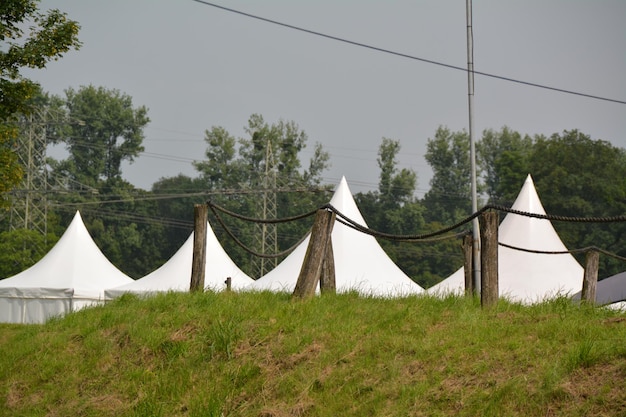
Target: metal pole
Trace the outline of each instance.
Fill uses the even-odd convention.
[[[468,98],[469,120],[470,157],[471,173],[472,212],[476,213],[478,209],[477,193],[476,163],[474,133],[474,76],[473,53],[472,0],[466,0],[467,41],[468,75]],[[473,223],[473,269],[474,291],[479,294],[481,289],[480,244],[480,239],[479,222],[478,218],[474,218]]]

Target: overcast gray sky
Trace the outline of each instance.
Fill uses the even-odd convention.
[[[45,91],[61,95],[66,88],[92,84],[118,90],[131,96],[135,106],[148,106],[151,122],[145,131],[145,151],[132,166],[124,165],[124,177],[137,186],[148,190],[157,179],[182,174],[196,176],[190,161],[202,159],[205,151],[204,130],[220,125],[236,136],[245,136],[243,128],[252,113],[262,114],[266,121],[293,120],[309,135],[309,149],[302,156],[305,166],[317,141],[330,153],[332,167],[324,176],[324,182],[335,185],[344,174],[353,192],[375,190],[378,183],[377,151],[383,137],[400,140],[399,168],[410,168],[417,172],[419,195],[428,190],[432,173],[424,158],[427,141],[441,124],[455,131],[468,128],[467,77],[464,72],[362,48],[274,25],[188,0],[42,0],[41,9],[58,8],[80,23],[83,47],[42,70],[25,73],[42,84]],[[480,0],[473,3],[474,70],[530,82],[626,101],[626,0]],[[213,0],[216,4],[333,36],[463,68],[467,66],[466,1],[458,0],[342,0],[289,1]],[[524,134],[550,134],[572,128],[626,149],[626,105],[570,95],[476,75],[475,84],[475,134],[489,128],[498,130],[505,125]]]

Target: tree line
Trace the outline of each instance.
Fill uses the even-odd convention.
[[[107,257],[123,271],[136,278],[146,275],[167,260],[189,236],[192,226],[193,205],[209,200],[227,209],[248,217],[273,216],[283,218],[305,213],[328,202],[335,186],[323,184],[323,174],[328,169],[330,157],[319,142],[313,145],[313,156],[305,161],[301,154],[309,144],[307,134],[293,121],[266,122],[260,114],[252,114],[244,127],[245,137],[236,137],[218,125],[205,131],[206,150],[203,159],[194,162],[195,176],[180,175],[158,179],[149,191],[139,189],[124,179],[120,163],[138,158],[143,149],[144,129],[149,122],[146,107],[133,105],[131,98],[121,92],[100,87],[86,86],[67,90],[63,98],[42,93],[36,104],[69,122],[50,125],[48,131],[49,143],[66,147],[67,157],[61,160],[48,159],[49,181],[49,244],[35,254],[13,248],[34,248],[20,243],[20,238],[33,239],[32,232],[24,230],[7,231],[7,219],[3,219],[2,245],[13,247],[3,251],[2,275],[6,277],[18,272],[44,254],[79,209],[92,236]],[[605,217],[626,213],[626,152],[605,141],[592,139],[576,129],[548,136],[521,134],[505,127],[498,130],[486,130],[476,144],[481,202],[510,206],[519,192],[527,174],[531,174],[547,213],[573,217]],[[433,172],[429,190],[421,199],[416,196],[418,180],[415,171],[398,168],[397,157],[402,148],[399,140],[382,138],[378,153],[379,183],[375,191],[358,193],[353,197],[371,229],[399,235],[425,234],[458,222],[471,214],[469,139],[465,131],[454,132],[441,125],[427,142],[425,158]],[[428,287],[448,276],[462,264],[459,239],[406,243],[382,239],[380,243],[392,259],[420,285]],[[622,242],[626,227],[620,223],[597,224],[555,222],[554,226],[568,248],[579,248],[594,245],[622,256],[626,255]],[[211,225],[228,254],[251,276],[259,276],[255,264],[258,260],[230,238],[217,219],[211,216]],[[282,251],[292,246],[310,229],[311,219],[275,226],[276,247],[265,247],[268,252]],[[249,248],[259,251],[261,230],[256,224],[223,215],[226,226]],[[601,272],[606,276],[626,268],[619,260],[603,256]],[[276,211],[264,212],[262,206],[271,199]]]
[[[123,178],[122,161],[133,162],[143,151],[144,129],[150,121],[146,107],[134,105],[131,97],[118,90],[90,85],[67,89],[63,96],[50,95],[19,75],[19,67],[44,67],[46,62],[81,44],[77,40],[78,25],[56,10],[45,16],[37,13],[34,0],[18,0],[0,5],[0,16],[6,29],[3,40],[21,37],[17,23],[29,17],[41,26],[43,43],[25,51],[13,46],[0,54],[0,64],[3,98],[0,102],[1,127],[0,132],[0,189],[4,214],[0,221],[0,279],[18,273],[44,256],[65,229],[78,208],[88,229],[103,253],[120,269],[136,279],[146,275],[171,257],[192,231],[193,204],[210,201],[248,217],[274,216],[283,218],[305,213],[328,202],[335,186],[323,184],[323,175],[329,166],[330,156],[319,143],[313,145],[313,156],[304,161],[302,152],[309,144],[307,134],[293,121],[266,122],[261,114],[252,114],[244,127],[245,137],[235,137],[222,127],[214,126],[205,131],[206,152],[203,158],[193,163],[196,176],[180,175],[158,179],[149,190],[139,189]],[[523,134],[504,127],[499,130],[486,130],[476,144],[481,202],[510,206],[530,172],[547,213],[572,217],[602,217],[626,214],[626,151],[574,129],[546,136]],[[401,141],[383,137],[378,152],[379,182],[377,190],[353,196],[370,228],[392,234],[425,234],[453,224],[471,214],[469,139],[466,131],[452,131],[441,125],[428,140],[425,158],[434,173],[423,199],[416,196],[418,181],[416,173],[396,165]],[[16,162],[15,144],[34,115],[47,115],[44,146],[61,145],[68,151],[66,159],[46,161],[48,234],[9,227],[11,219],[7,214],[25,169]],[[428,287],[453,273],[462,263],[459,239],[414,243],[380,240],[381,245],[395,262],[420,285]],[[593,245],[625,257],[624,239],[626,231],[625,223],[555,223],[555,228],[568,248],[579,248]],[[263,248],[260,237],[266,234],[274,239],[270,251],[283,251],[298,241],[311,228],[310,220],[286,223],[264,232],[256,224],[228,217],[225,225],[251,249]],[[210,221],[219,240],[236,263],[251,276],[258,276],[258,260],[231,239],[214,217]],[[600,275],[607,276],[626,269],[623,262],[606,256],[601,258]]]

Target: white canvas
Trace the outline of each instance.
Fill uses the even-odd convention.
[[[331,236],[334,254],[336,285],[337,292],[356,291],[364,295],[383,296],[397,296],[421,293],[423,289],[406,275],[388,256],[380,246],[374,237],[364,234],[335,221]],[[309,242],[308,236],[297,248],[274,269],[253,283],[250,288],[261,290],[283,291],[292,292],[296,284]],[[340,182],[330,202],[332,206],[349,218],[363,226],[367,226],[354,200],[344,176]]]
[[[77,212],[67,229],[53,248],[35,265],[14,276],[0,281],[0,321],[15,323],[42,323],[49,317],[77,310],[85,306],[104,302],[104,288],[121,285],[132,282],[132,279],[120,271],[105,257],[92,239],[85,227],[79,212]]]
[[[189,291],[192,267],[193,253],[193,240],[194,232],[190,236],[174,255],[164,264],[159,268],[146,276],[128,284],[106,290],[106,294],[108,298],[118,297],[125,293],[144,294],[172,291]],[[231,284],[233,289],[243,289],[254,281],[236,265],[224,250],[215,235],[210,224],[207,224],[206,254],[205,287],[215,290],[226,289],[226,278],[231,277]]]
[[[499,246],[498,257],[499,294],[512,300],[527,303],[536,302],[559,295],[572,294],[581,289],[584,270],[571,254],[561,254],[555,255],[530,253]],[[520,248],[543,251],[562,252],[567,250],[549,220],[533,218],[508,212],[499,227],[499,242]],[[528,176],[511,209],[545,215],[545,211],[540,201],[530,174]],[[428,293],[437,294],[455,293],[460,294],[464,292],[464,268],[462,267],[453,274],[438,284],[428,289]]]

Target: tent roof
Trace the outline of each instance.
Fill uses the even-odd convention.
[[[379,245],[375,238],[357,231],[336,221],[333,227],[332,240],[335,264],[336,290],[340,292],[355,290],[365,295],[387,296],[419,293],[424,290],[399,269]],[[309,236],[299,246],[272,271],[255,281],[250,288],[259,289],[267,289],[277,291],[292,291],[295,287],[309,242]],[[345,178],[343,176],[332,198],[330,204],[346,216],[363,226],[368,227],[354,200]]]
[[[89,298],[98,299],[102,298],[104,289],[111,286],[122,285],[133,281],[132,279],[120,271],[105,257],[92,239],[85,227],[79,212],[77,211],[72,221],[62,236],[52,249],[37,263],[24,271],[11,277],[0,281],[0,294],[10,288],[18,288],[67,289],[74,290],[74,298]]]
[[[622,301],[626,301],[626,271],[617,274],[598,281],[596,288],[596,304],[603,305],[617,303]],[[576,300],[580,300],[581,296],[581,291],[580,291],[573,295],[572,299]]]
[[[115,288],[111,288],[106,291],[107,297],[115,297],[127,292],[142,293],[173,291],[189,291],[193,254],[193,240],[194,232],[190,236],[174,255],[164,264],[159,268],[146,276],[135,281]],[[213,231],[210,224],[207,225],[205,287],[216,289],[224,288],[226,278],[231,277],[233,290],[243,288],[251,284],[253,280],[240,269],[231,259],[220,244]]]
[[[571,254],[559,254],[555,255],[531,253],[499,246],[498,251],[499,294],[515,301],[528,302],[538,301],[560,294],[573,293],[582,287],[583,269]],[[518,248],[541,251],[562,252],[567,250],[549,220],[533,218],[512,213],[508,213],[499,227],[499,242]],[[535,188],[531,177],[529,174],[511,209],[544,215],[546,214]],[[431,293],[461,293],[464,289],[464,269],[460,268],[454,274],[428,290]]]

